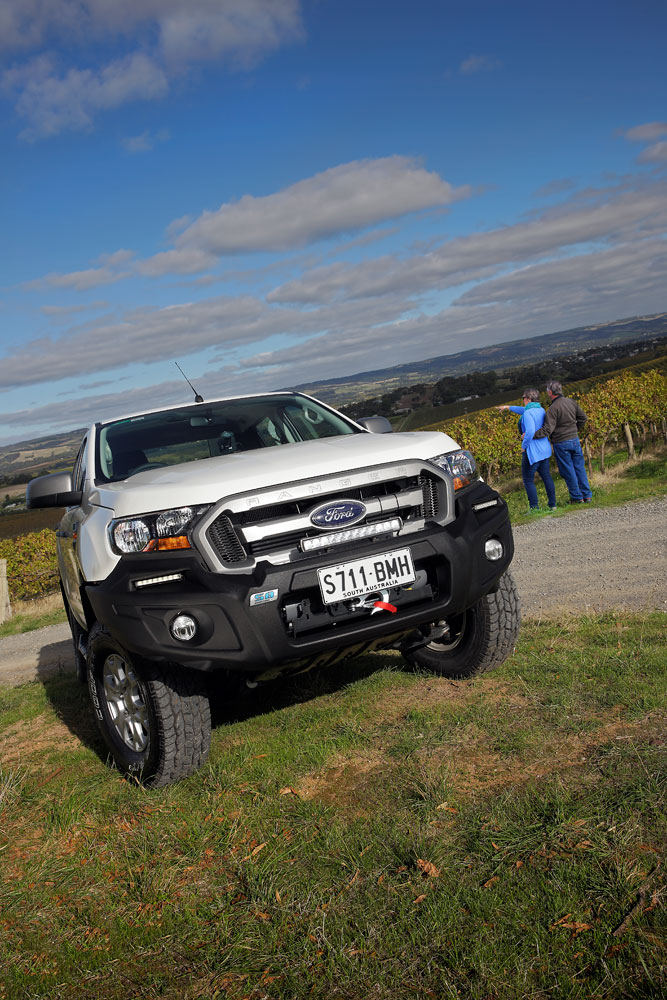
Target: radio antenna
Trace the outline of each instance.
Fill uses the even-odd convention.
[[[183,371],[180,365],[175,361],[174,363],[192,390],[195,395],[195,402],[200,403],[204,402],[203,397],[197,392],[192,384]]]

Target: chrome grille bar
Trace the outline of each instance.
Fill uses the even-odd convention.
[[[300,550],[301,539],[322,533],[310,522],[310,511],[326,503],[345,499],[352,494],[359,497],[366,508],[366,516],[357,523],[366,524],[398,516],[404,523],[398,535],[407,535],[423,530],[426,520],[435,520],[442,525],[450,522],[454,515],[452,479],[421,460],[415,459],[283,484],[253,493],[223,498],[204,515],[193,532],[193,542],[214,572],[248,572],[260,557],[278,566],[307,557]],[[210,533],[216,521],[225,526],[225,545],[221,546],[215,530]],[[274,516],[281,509],[301,512],[285,516]],[[233,543],[230,527],[238,540],[238,548]],[[428,488],[424,490],[424,475],[429,479]]]

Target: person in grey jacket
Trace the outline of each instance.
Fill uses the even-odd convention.
[[[545,385],[550,404],[542,429],[536,432],[535,437],[550,437],[559,471],[568,488],[571,504],[588,503],[592,501],[592,492],[586,472],[584,456],[579,438],[579,432],[586,423],[587,417],[577,402],[564,396],[561,383],[552,379]]]

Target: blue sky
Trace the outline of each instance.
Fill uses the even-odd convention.
[[[190,398],[173,362],[177,359],[204,397],[273,389],[627,316],[667,311],[667,77],[665,51],[667,8],[661,0],[540,3],[485,0],[463,4],[428,0],[4,0],[0,13],[1,193],[4,247],[0,294],[0,444],[83,425],[92,420]]]

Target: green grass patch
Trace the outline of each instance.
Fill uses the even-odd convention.
[[[27,612],[15,614],[0,626],[0,638],[31,631],[51,625],[65,623],[67,618],[64,608],[61,607],[50,611],[34,613]]]
[[[618,619],[614,614],[525,626],[515,656],[492,675],[459,684],[403,670],[398,655],[367,656],[291,684],[270,685],[231,707],[219,706],[209,762],[197,775],[167,790],[145,791],[108,770],[89,715],[86,692],[70,677],[0,691],[0,998],[251,998],[455,998],[488,999],[659,997],[666,993],[667,659],[664,649],[665,615],[654,613]]]

